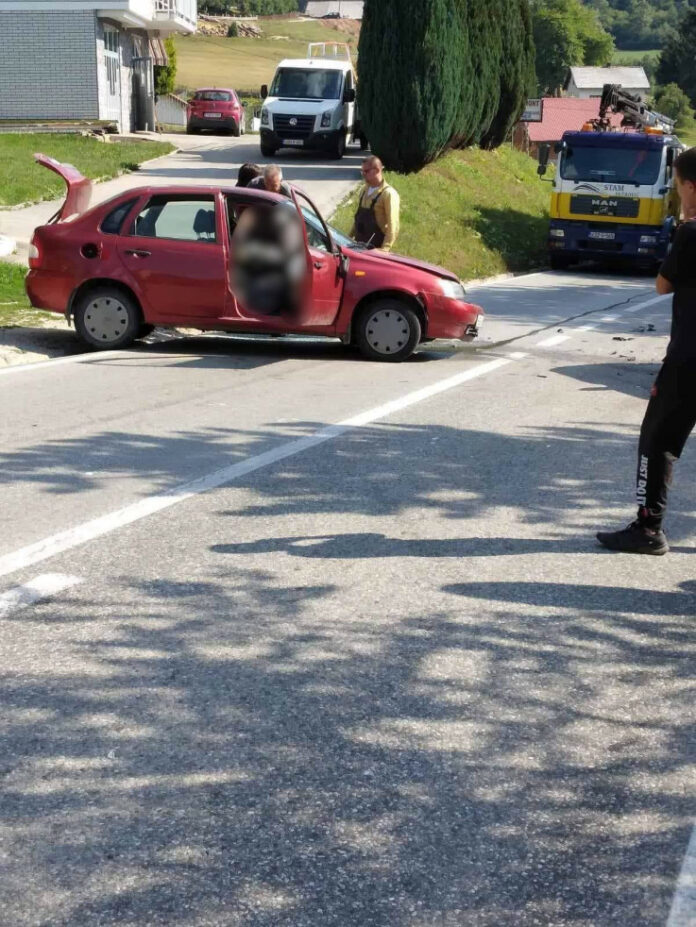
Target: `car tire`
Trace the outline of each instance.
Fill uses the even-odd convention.
[[[188,126],[186,131],[188,135],[195,135],[199,133],[199,130],[195,128]]]
[[[360,134],[358,138],[359,150],[364,151],[368,150],[369,146],[369,143],[365,135]]]
[[[370,303],[359,315],[355,323],[355,341],[362,354],[368,359],[394,363],[405,360],[412,355],[421,339],[422,330],[420,320],[416,312],[401,300],[393,298],[383,298]]]
[[[331,154],[334,159],[340,160],[344,157],[346,149],[346,136],[345,132],[340,132],[331,150]]]
[[[154,324],[146,323],[141,323],[138,330],[137,338],[141,339],[145,338],[154,332],[155,328]]]
[[[231,133],[233,137],[239,137],[241,133],[240,122],[234,121],[232,126]]]
[[[82,340],[96,350],[117,350],[128,346],[141,335],[143,323],[141,311],[135,300],[123,290],[116,286],[103,285],[95,287],[79,297],[73,312],[76,331]]]
[[[273,157],[278,149],[274,145],[261,142],[260,147],[261,155],[264,157]]]

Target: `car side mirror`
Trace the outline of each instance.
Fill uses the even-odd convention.
[[[260,94],[262,99],[266,99],[268,95],[268,86],[264,83],[261,87],[261,94]]]
[[[344,91],[343,98],[343,103],[354,103],[356,98],[356,92],[354,88],[348,88]]]
[[[550,154],[550,144],[544,143],[539,146],[538,153],[538,165],[537,172],[540,177],[543,177],[547,171]]]
[[[248,104],[247,101],[241,101],[241,106],[243,107],[247,107]]]
[[[672,148],[668,148],[666,156],[666,163],[667,167],[672,167],[674,163],[675,157],[675,150]]]

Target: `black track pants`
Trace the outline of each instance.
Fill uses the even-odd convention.
[[[668,359],[662,367],[654,384],[640,433],[637,480],[637,499],[639,507],[639,519],[650,528],[660,528],[664,516],[674,460],[679,458],[689,435],[696,424],[696,361],[680,363]]]

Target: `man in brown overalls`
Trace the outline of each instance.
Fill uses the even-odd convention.
[[[374,155],[364,159],[361,170],[366,185],[361,193],[359,205],[350,235],[357,241],[365,243],[384,251],[391,251],[398,234],[400,201],[397,191],[386,182],[383,175],[383,166],[381,160]]]

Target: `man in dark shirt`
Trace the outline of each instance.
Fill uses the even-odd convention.
[[[678,459],[696,422],[696,147],[680,154],[675,163],[676,184],[681,200],[684,221],[677,230],[672,249],[661,267],[656,284],[657,293],[664,294],[674,293],[671,335],[666,357],[652,389],[639,440],[637,484],[638,518],[625,529],[613,532],[599,532],[596,537],[606,548],[624,552],[658,555],[665,554],[669,549],[662,527],[674,460]]]

